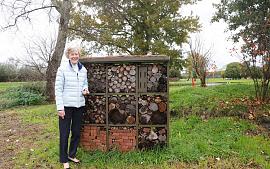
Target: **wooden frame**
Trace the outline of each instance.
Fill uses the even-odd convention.
[[[166,145],[170,144],[169,143],[169,132],[170,134],[169,127],[170,118],[169,105],[169,81],[168,83],[169,75],[169,57],[165,56],[157,55],[158,56],[153,55],[149,56],[122,56],[96,57],[84,58],[79,61],[88,69],[92,69],[87,67],[88,65],[101,64],[105,66],[106,74],[106,79],[105,81],[106,85],[106,89],[104,93],[93,93],[90,91],[90,96],[102,96],[106,98],[106,120],[105,124],[83,124],[83,128],[85,126],[102,127],[106,129],[106,144],[107,152],[110,148],[110,129],[113,127],[125,127],[127,128],[134,127],[136,131],[136,144],[135,149],[139,149],[139,130],[143,128],[165,128],[166,132]],[[136,87],[135,92],[127,93],[117,93],[108,91],[108,68],[113,65],[121,65],[124,64],[130,64],[136,66]],[[158,95],[166,97],[167,104],[166,113],[166,124],[142,124],[140,123],[138,107],[139,103],[139,98],[142,96],[160,96]],[[136,113],[135,118],[136,120],[134,124],[109,124],[109,107],[108,105],[109,101],[109,97],[114,96],[120,96],[122,95],[124,96],[129,95],[135,97],[136,106]],[[166,75],[167,79],[166,83],[167,87],[165,92],[148,92],[144,85],[144,88],[139,88],[140,83],[145,83],[147,79],[140,80],[139,74],[141,70],[143,71],[147,71],[147,66],[152,64],[162,65],[166,67]],[[82,140],[87,141],[87,137]],[[122,150],[126,152],[126,149]]]

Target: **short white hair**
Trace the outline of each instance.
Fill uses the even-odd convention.
[[[65,56],[69,59],[69,54],[74,52],[78,52],[80,56],[80,48],[76,47],[68,47],[65,52]]]

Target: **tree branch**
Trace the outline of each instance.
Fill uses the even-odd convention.
[[[45,6],[37,8],[27,11],[24,12],[20,14],[15,17],[14,22],[13,24],[10,24],[4,27],[3,29],[5,29],[15,26],[17,23],[18,19],[35,11],[44,9],[49,8],[57,8],[57,6],[53,5],[49,5],[51,6]]]

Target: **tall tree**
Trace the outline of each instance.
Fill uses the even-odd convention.
[[[76,10],[73,16],[71,29],[75,30],[75,34],[92,44],[91,49],[97,51],[104,50],[110,54],[114,53],[123,54],[139,55],[154,54],[163,54],[171,57],[171,67],[178,70],[182,63],[181,48],[182,43],[188,42],[188,33],[198,31],[199,26],[197,17],[189,16],[185,17],[180,14],[181,9],[183,5],[195,3],[198,0],[145,0],[147,1],[139,0],[86,0],[80,3],[79,2],[80,9]]]
[[[51,17],[51,10],[54,9],[59,13],[59,22],[58,33],[54,51],[48,63],[48,67],[46,73],[46,91],[49,101],[53,101],[55,97],[54,94],[54,86],[56,75],[57,68],[59,67],[64,50],[67,39],[68,31],[68,26],[70,18],[70,14],[72,9],[72,4],[71,0],[54,0],[48,1],[42,0],[38,1],[28,0],[0,0],[0,7],[4,10],[2,11],[7,11],[11,12],[11,16],[9,19],[10,22],[6,25],[1,28],[5,30],[18,25],[18,20],[27,21],[31,21],[31,14],[36,12],[40,12],[40,10],[48,10],[48,17],[52,18]]]
[[[259,64],[262,68],[262,78],[255,78],[259,76],[252,76],[254,83],[256,94],[257,99],[264,101],[269,99],[270,68],[270,0],[258,0],[254,1],[242,0],[227,0],[213,5],[216,7],[217,11],[213,17],[213,21],[223,20],[228,23],[228,30],[233,32],[232,39],[236,42],[243,41],[244,43],[239,53],[243,58],[249,70],[251,75],[257,73],[251,71],[258,71],[257,67]]]
[[[201,83],[201,87],[206,87],[206,80],[207,72],[211,65],[211,56],[212,58],[211,48],[207,49],[208,48],[205,48],[203,43],[200,39],[196,38],[194,42],[190,41],[189,45],[190,49],[190,58],[193,70],[196,74],[199,79],[200,79]]]
[[[241,77],[242,70],[241,72],[242,67],[241,63],[237,62],[234,62],[230,63],[226,66],[225,75],[226,78],[239,79],[241,79],[242,75]]]

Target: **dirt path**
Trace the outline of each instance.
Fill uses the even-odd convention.
[[[13,169],[15,165],[16,156],[21,150],[26,149],[30,149],[31,151],[31,144],[34,139],[35,135],[34,133],[37,133],[39,127],[36,125],[24,125],[19,118],[18,114],[15,113],[17,112],[8,111],[10,112],[1,111],[0,114],[0,144],[1,142],[0,151],[0,168],[11,169]]]

